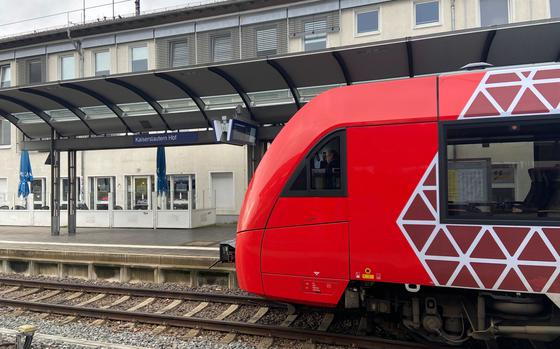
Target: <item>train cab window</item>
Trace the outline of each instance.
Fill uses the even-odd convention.
[[[497,223],[523,220],[528,221],[560,221],[560,119],[551,118],[538,120],[533,117],[532,119],[513,119],[509,121],[455,122],[442,124],[442,135],[444,143],[440,156],[440,176],[442,183],[441,200],[443,207],[444,218],[451,219],[475,220],[486,219]]]
[[[315,147],[311,151],[297,168],[284,191],[285,196],[346,196],[345,175],[345,135],[344,131],[338,131],[327,136]]]

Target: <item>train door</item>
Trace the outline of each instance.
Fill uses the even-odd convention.
[[[336,304],[347,283],[349,266],[348,242],[349,226],[348,222],[346,144],[346,130],[341,130],[330,134],[322,139],[306,156],[293,174],[275,205],[266,227],[262,247],[262,270],[264,291],[269,297],[299,299],[318,304]]]
[[[430,279],[397,224],[398,218],[418,183],[436,156],[438,139],[437,122],[411,123],[349,128],[347,132],[348,161],[350,170],[348,171],[349,191],[349,219],[351,223],[350,238],[350,279],[366,281],[427,284]],[[414,229],[418,230],[418,239],[425,239],[427,230],[435,228],[418,221]],[[419,205],[417,210],[429,210]]]

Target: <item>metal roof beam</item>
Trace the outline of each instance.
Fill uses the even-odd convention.
[[[192,99],[205,119],[209,127],[213,128],[212,123],[205,110],[206,106],[203,100],[189,87],[184,83],[172,76],[168,74],[164,73],[154,73],[155,76],[162,79],[167,81],[175,86],[185,93],[188,97]]]
[[[267,60],[267,63],[280,74],[284,81],[288,87],[291,93],[295,103],[298,110],[302,107],[301,97],[293,80],[286,70],[277,62],[273,60]]]
[[[488,32],[483,49],[482,53],[481,54],[481,62],[487,62],[495,36],[496,36],[497,30],[493,30]]]
[[[251,120],[255,120],[251,105],[251,101],[247,94],[238,82],[231,76],[221,69],[216,67],[208,67],[208,70],[223,78],[225,80],[230,84],[232,88],[234,88],[241,98],[249,114]]]
[[[125,127],[128,132],[133,133],[134,132],[127,123],[124,119],[124,113],[121,108],[112,102],[107,98],[96,92],[81,85],[73,83],[61,83],[60,86],[72,89],[78,91],[91,97],[97,100],[111,110],[117,117]]]
[[[332,54],[336,61],[344,77],[346,85],[351,85],[352,83],[352,79],[346,63],[340,53],[341,52],[333,51]]]
[[[413,51],[412,42],[409,37],[408,39],[407,37],[406,44],[406,51],[407,55],[408,69],[409,77],[414,77],[415,75],[415,71],[414,62]]]
[[[19,119],[18,119],[13,115],[12,114],[1,109],[0,110],[0,116],[1,116],[16,127],[19,131],[23,133],[24,136],[31,139],[32,137],[29,136],[19,125]]]
[[[87,116],[83,111],[71,103],[64,99],[59,97],[43,91],[30,88],[21,88],[20,91],[40,96],[55,102],[55,103],[59,104],[70,111],[77,117],[78,117],[87,129],[94,135],[98,135],[98,133],[92,129],[86,120]]]
[[[122,87],[132,92],[137,95],[150,105],[155,111],[165,126],[169,130],[173,130],[165,119],[164,112],[162,106],[149,94],[140,88],[130,83],[117,78],[105,78],[106,81]]]
[[[46,123],[51,129],[56,131],[61,134],[53,125],[51,121],[51,117],[42,110],[31,104],[20,99],[10,96],[0,95],[0,99],[8,101],[21,107],[36,115]]]

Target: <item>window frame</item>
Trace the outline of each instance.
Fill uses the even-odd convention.
[[[3,132],[2,128],[3,128],[2,124],[8,125],[9,132],[8,130],[9,138],[9,143],[7,144],[3,144],[3,142],[0,142],[0,150],[5,149],[10,149],[12,146],[13,141],[12,132],[12,128],[11,130],[12,125],[8,120],[4,119],[0,119],[0,137],[1,137]]]
[[[43,62],[43,60],[39,57],[34,57],[36,58],[32,58],[25,61],[26,69],[26,83],[29,84],[35,84],[44,83],[46,72],[46,66]],[[31,66],[34,64],[38,64],[41,70],[40,69],[40,74],[39,81],[31,81]]]
[[[150,55],[149,48],[147,44],[140,44],[138,45],[134,45],[130,46],[129,51],[129,58],[130,56],[129,62],[130,72],[137,73],[145,72],[150,70],[149,59]],[[134,66],[133,61],[134,63],[134,51],[135,49],[139,49],[141,48],[145,48],[146,50],[146,69],[144,70],[133,70]]]
[[[514,1],[509,0],[505,0],[507,4],[507,11],[508,9],[507,17],[507,23],[501,24],[499,25],[507,25],[512,23],[513,21]],[[497,25],[495,25],[484,27],[482,25],[481,0],[477,0],[477,6],[478,6],[476,14],[478,22],[478,27],[483,28],[490,28]]]
[[[111,75],[111,50],[109,49],[102,49],[100,50],[96,50],[92,52],[93,56],[93,76],[98,77]],[[98,59],[97,54],[107,53],[108,54],[109,62],[109,67],[108,74],[100,74],[98,75],[97,65]],[[131,68],[132,70],[132,66],[131,64]],[[104,71],[103,69],[101,72]]]
[[[258,27],[254,29],[255,31],[255,54],[257,58],[261,58],[271,56],[277,55],[279,52],[279,29],[277,24],[272,24],[274,25],[267,25]],[[276,37],[276,45],[275,49],[274,49],[274,53],[270,52],[273,51],[273,50],[269,50],[259,51],[258,46],[259,48],[258,32],[261,31],[268,30],[272,30],[270,29],[274,29]]]
[[[552,16],[552,1],[555,1],[553,0],[549,0],[547,1],[548,13],[548,18],[552,19],[556,18],[560,18],[560,15],[555,17]]]
[[[304,34],[302,37],[302,50],[305,52],[314,52],[324,50],[329,48],[328,34],[328,30],[323,32],[323,31],[317,33],[313,31],[312,33],[306,33],[305,28],[306,24],[324,21],[326,25],[326,28],[328,28],[328,21],[327,16],[323,18],[319,18],[308,20],[303,23],[304,30]],[[325,48],[323,48],[312,50],[306,50],[306,42],[309,38],[311,40],[315,39],[324,36]]]
[[[40,204],[41,206],[42,207],[47,205],[47,197],[46,199],[47,193],[47,182],[46,177],[34,177],[32,182],[30,184],[30,195],[32,195],[32,199],[33,203],[34,206]],[[33,188],[33,181],[40,181],[41,183],[41,200],[35,200]]]
[[[169,54],[168,56],[169,60],[168,65],[171,68],[175,68],[186,67],[192,65],[190,61],[190,53],[189,41],[186,37],[182,39],[174,40],[169,42],[168,45]],[[174,49],[177,44],[185,44],[186,46],[186,54],[187,52],[186,58],[187,62],[183,65],[174,66],[173,64],[175,56],[175,51]]]
[[[76,59],[74,55],[75,54],[68,54],[64,55],[60,55],[59,58],[59,80],[63,81],[66,80],[72,80],[77,78],[76,73]],[[68,59],[66,58],[71,58],[73,61],[74,70],[72,72],[72,77],[67,79],[64,78],[64,59]]]
[[[227,62],[235,60],[233,49],[234,51],[234,45],[235,45],[233,36],[231,32],[227,31],[228,32],[221,32],[210,35],[210,59],[211,63],[218,63]],[[225,39],[226,37],[229,41],[231,56],[226,59],[222,59],[216,60],[216,41],[220,39]]]
[[[0,206],[5,206],[3,205],[11,206],[11,200],[9,200],[9,194],[10,196],[9,187],[10,181],[8,177],[0,177],[0,181],[3,180],[5,180],[6,188],[5,187],[6,191],[3,193],[4,192],[0,191]],[[5,197],[3,199],[3,195],[4,193]]]
[[[442,11],[441,0],[414,0],[412,3],[412,28],[415,29],[419,29],[437,26],[441,26],[443,24]],[[416,17],[416,5],[419,4],[427,3],[431,3],[435,1],[438,5],[438,20],[434,22],[423,23],[421,24],[417,24]]]
[[[12,75],[11,70],[12,68],[10,63],[6,63],[8,64],[1,64],[0,67],[0,88],[4,89],[5,88],[9,88],[13,86],[12,83]],[[9,85],[7,86],[2,86],[3,78],[5,75],[6,70],[10,71],[9,72],[9,74],[7,74],[9,77]]]
[[[354,37],[362,37],[372,35],[377,35],[381,33],[381,6],[376,6],[374,7],[370,7],[360,8],[354,9]],[[377,22],[378,20],[377,30],[360,33],[358,31],[358,14],[368,13],[369,12],[377,12]]]
[[[540,219],[498,219],[491,217],[454,218],[448,215],[448,183],[447,176],[448,172],[447,161],[447,131],[451,128],[458,128],[467,125],[500,125],[505,126],[523,123],[524,124],[555,123],[560,124],[560,114],[542,116],[541,115],[512,117],[506,119],[502,117],[476,118],[465,120],[441,121],[438,127],[438,179],[439,219],[442,224],[458,224],[497,225],[520,226],[555,226],[560,225],[560,217],[540,217]]]
[[[301,159],[298,165],[290,175],[290,177],[285,184],[280,196],[283,197],[347,197],[348,176],[347,159],[347,143],[346,139],[347,135],[346,128],[341,128],[328,133],[324,136],[308,151],[303,159]],[[336,137],[339,137],[340,151],[339,155],[340,159],[341,173],[341,189],[311,189],[310,182],[310,173],[308,164],[311,157],[328,143]],[[291,190],[292,186],[297,179],[301,170],[305,167],[306,174],[306,190]]]

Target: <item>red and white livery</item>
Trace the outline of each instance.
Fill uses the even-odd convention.
[[[333,89],[317,97],[300,110],[285,126],[265,154],[250,184],[240,216],[236,244],[236,265],[239,284],[242,289],[271,298],[297,303],[365,309],[380,316],[398,314],[407,328],[424,338],[454,344],[471,337],[487,339],[502,335],[553,341],[560,333],[556,304],[560,304],[560,188],[560,103],[560,65],[541,65],[456,73],[355,85]]]

